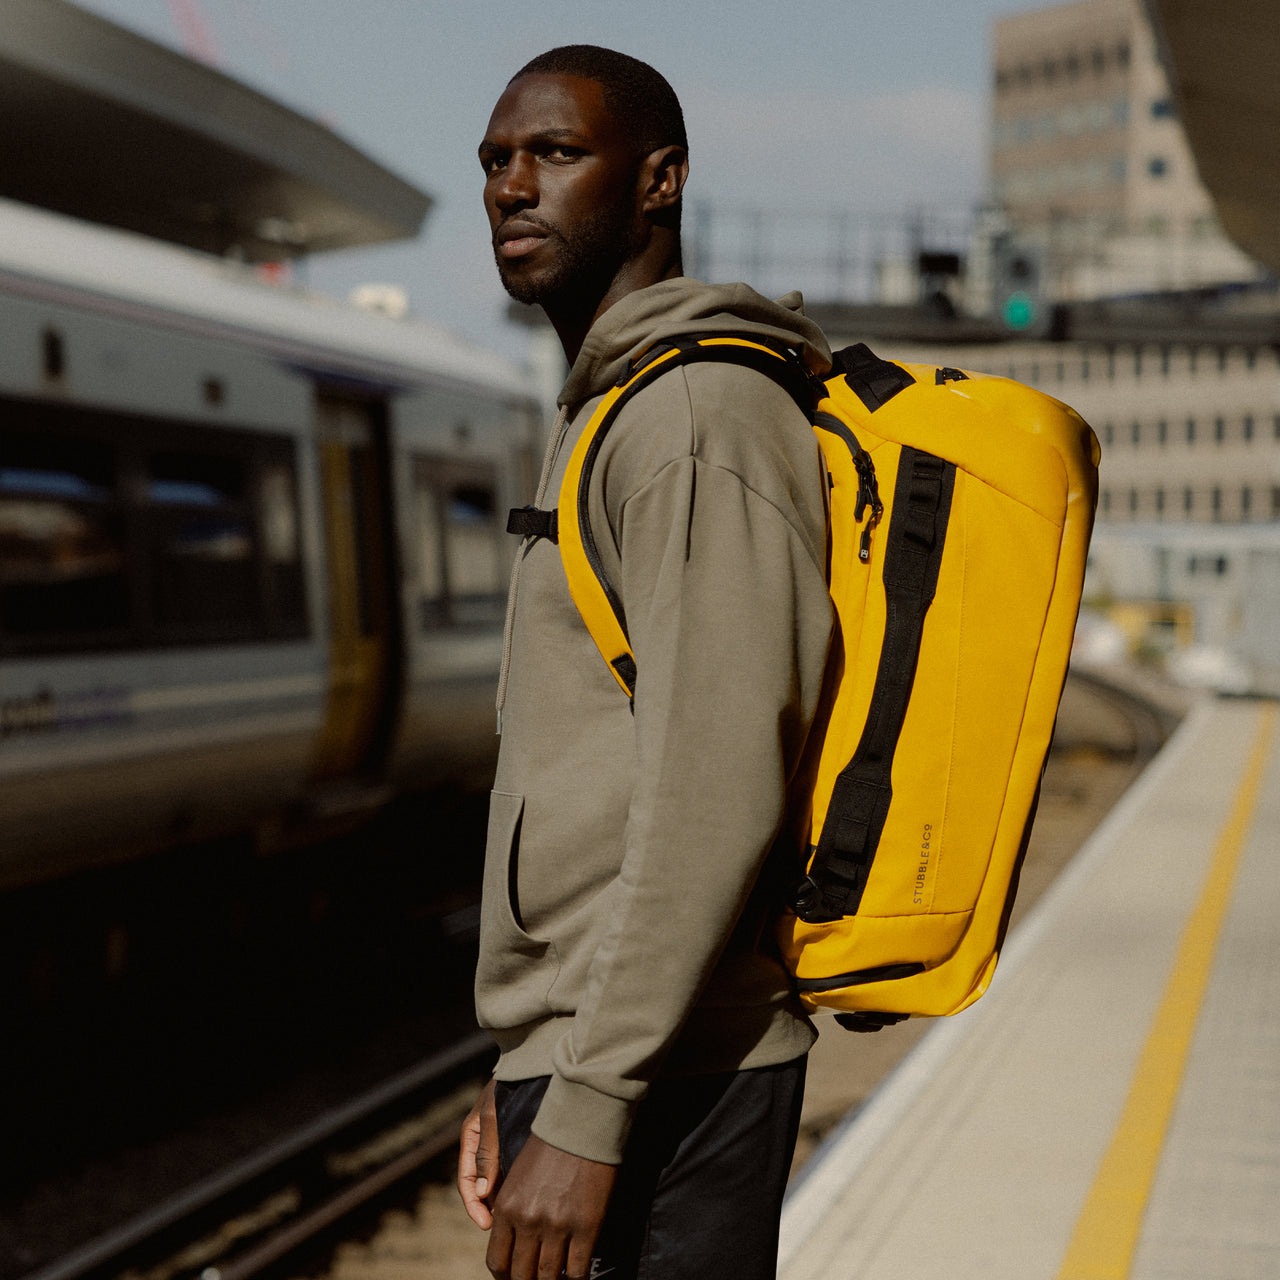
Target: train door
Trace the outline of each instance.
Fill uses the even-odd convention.
[[[330,663],[326,713],[313,770],[316,783],[351,777],[374,782],[382,771],[393,731],[400,673],[400,641],[395,594],[394,540],[391,533],[388,446],[384,403],[321,392],[316,403],[328,575]]]

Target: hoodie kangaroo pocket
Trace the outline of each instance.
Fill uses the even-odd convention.
[[[482,959],[501,965],[516,959],[528,960],[542,958],[550,944],[532,937],[523,929],[516,887],[520,834],[524,805],[523,795],[491,791],[483,884],[480,939]]]

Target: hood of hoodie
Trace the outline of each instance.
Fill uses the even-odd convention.
[[[635,291],[608,309],[591,328],[558,398],[559,405],[572,409],[611,388],[631,360],[654,343],[691,335],[720,334],[770,338],[784,342],[799,352],[810,372],[822,376],[831,366],[831,350],[820,328],[804,315],[801,294],[795,291],[773,302],[744,284],[709,285],[689,277],[678,277]]]

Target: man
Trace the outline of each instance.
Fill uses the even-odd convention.
[[[662,375],[626,405],[596,458],[588,513],[608,578],[620,591],[638,674],[630,706],[574,609],[554,540],[526,537],[517,560],[500,697],[501,752],[491,805],[477,980],[477,1013],[502,1050],[495,1074],[464,1126],[458,1185],[472,1219],[491,1230],[486,1262],[496,1277],[654,1276],[744,1280],[773,1275],[781,1197],[796,1135],[805,1059],[814,1035],[769,944],[770,910],[795,867],[789,794],[803,794],[805,737],[819,699],[832,617],[825,577],[825,482],[811,426],[786,391],[760,373],[713,361]],[[514,76],[496,105],[479,150],[498,272],[511,295],[543,306],[571,365],[536,504],[553,506],[567,458],[593,407],[640,351],[677,334],[733,333],[785,342],[817,373],[829,366],[829,349],[794,297],[775,305],[742,285],[713,287],[682,277],[678,214],[688,166],[683,119],[671,86],[645,63],[593,46],[569,46],[538,57]]]

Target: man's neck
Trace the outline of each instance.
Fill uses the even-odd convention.
[[[661,271],[643,270],[640,262],[628,263],[614,278],[606,292],[592,303],[581,303],[559,306],[553,303],[544,303],[544,309],[561,342],[568,364],[572,367],[590,330],[598,319],[611,307],[628,295],[657,282],[682,277],[683,271],[678,248],[674,259]]]

